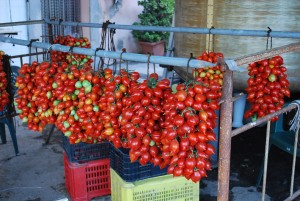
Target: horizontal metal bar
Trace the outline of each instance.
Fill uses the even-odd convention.
[[[240,57],[235,59],[237,66],[239,66],[261,60],[273,57],[284,53],[296,51],[300,51],[300,42],[296,43],[294,43],[287,45],[275,48],[273,48],[269,50],[263,51],[248,55]]]
[[[252,30],[230,29],[222,29],[216,28],[212,29],[206,28],[182,27],[173,27],[151,26],[128,25],[113,24],[109,24],[107,28],[120,29],[128,30],[151,31],[166,32],[183,33],[206,34],[221,35],[244,36],[265,37],[269,36],[275,38],[300,38],[300,32],[280,31],[271,31],[269,34],[269,29],[263,30]],[[64,21],[57,21],[46,19],[45,20],[46,23],[55,25],[76,26],[85,27],[98,28],[102,28],[103,24],[93,23],[72,22]]]
[[[196,68],[210,66],[215,66],[215,64],[199,60],[193,59],[189,62],[188,58],[169,57],[161,56],[150,56],[150,63],[170,65],[181,67],[186,67],[188,63],[191,68]],[[50,49],[63,52],[70,52],[70,46],[65,46],[57,44],[52,45],[48,43],[40,42],[32,42],[31,47],[46,49]],[[139,62],[147,63],[149,56],[144,54],[128,53],[122,53],[122,59],[125,60]],[[102,50],[96,51],[96,56],[100,57],[109,58],[119,59],[122,52],[118,52]],[[9,43],[26,46],[30,45],[30,41],[0,36],[0,42],[4,42]],[[79,48],[75,47],[72,51],[74,53],[95,56],[95,49]]]
[[[282,108],[282,109],[275,112],[267,115],[258,119],[255,121],[247,124],[241,127],[237,128],[232,131],[232,135],[231,136],[233,137],[250,129],[268,121],[270,119],[276,116],[280,115],[293,109],[297,107],[295,104],[291,104],[293,105],[289,105],[286,107]]]
[[[300,196],[300,189],[298,190],[291,196],[285,199],[284,201],[292,201],[296,199],[296,198]]]
[[[45,52],[40,52],[28,54],[23,54],[19,55],[9,56],[10,59],[19,58],[20,57],[33,56],[42,54],[46,54],[48,52],[43,51]]]
[[[45,22],[44,20],[33,20],[29,21],[24,21],[12,22],[4,23],[0,23],[0,27],[15,26],[26,25],[37,24],[41,24]]]

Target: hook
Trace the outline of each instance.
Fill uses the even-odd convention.
[[[73,50],[75,46],[70,46],[69,51],[68,52],[72,54],[73,54]]]
[[[272,49],[272,37],[270,37],[270,32],[271,34],[272,30],[268,25],[267,29],[268,27],[267,34],[267,39],[266,50],[268,50],[268,49],[269,37],[270,39],[270,49]]]
[[[76,46],[70,46],[70,48],[68,52],[69,52],[71,57],[71,62],[73,58],[76,62],[77,64],[78,67],[78,63],[79,63],[77,59],[76,61],[76,59],[73,55],[73,48]]]
[[[188,59],[186,71],[186,83],[188,79],[188,70],[190,66],[190,62],[194,57],[193,58],[193,53],[190,53],[190,58]]]
[[[39,41],[39,39],[31,39],[29,42],[29,44],[27,46],[31,48],[33,42]]]
[[[49,48],[47,50],[46,54],[50,53],[48,52],[51,51],[52,51],[52,46],[55,44],[51,44]]]
[[[47,49],[46,54],[47,56],[51,50],[52,52],[52,46],[55,44],[51,44],[49,48]],[[50,62],[51,60],[51,52],[50,54]]]
[[[124,53],[126,53],[126,48],[122,48],[122,51],[120,55],[120,61],[119,68],[119,72],[121,69],[121,65],[123,54]],[[126,69],[128,73],[128,60],[127,62]]]
[[[63,21],[63,19],[59,19],[58,23],[59,27]]]
[[[149,77],[149,70],[150,60],[151,54],[152,53],[148,52],[148,56],[147,65],[147,80]]]
[[[209,32],[208,45],[208,54],[210,51],[210,38],[211,36],[212,35],[214,41],[214,34],[212,34],[211,33],[211,30],[214,29],[214,26],[211,26],[210,30],[209,28]],[[213,45],[213,52],[214,50],[214,43]]]
[[[103,28],[105,32],[106,31],[110,23],[111,25],[111,23],[108,19],[106,22],[102,24],[102,30]]]
[[[211,34],[211,30],[214,29],[214,26],[210,26],[212,27],[209,29],[209,34]]]
[[[95,49],[94,56],[94,71],[96,68],[96,55],[97,51],[102,50],[104,49],[99,47]]]
[[[30,43],[27,45],[29,48],[29,56],[30,54],[29,59],[29,63],[31,63],[31,51],[32,43],[40,40],[38,39],[32,39],[28,42]]]

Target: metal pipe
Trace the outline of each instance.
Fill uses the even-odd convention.
[[[206,28],[181,27],[173,27],[151,26],[128,25],[113,24],[109,24],[107,28],[120,29],[128,30],[151,31],[166,32],[183,33],[206,34],[221,35],[244,36],[265,37],[269,36],[275,38],[300,38],[300,32],[277,31],[268,32],[268,29],[264,30],[251,30],[229,29],[220,29],[216,28],[212,29]],[[77,26],[95,28],[102,28],[103,24],[93,23],[87,23],[73,22],[63,21],[63,22],[48,20],[50,19],[44,19],[46,23],[51,24],[57,25],[72,26]]]
[[[298,140],[299,126],[300,126],[299,124],[295,133],[294,146],[293,157],[292,172],[291,179],[290,194],[290,198],[293,195],[294,187],[295,170],[296,164],[297,148]]]
[[[265,151],[264,165],[263,174],[263,179],[262,196],[262,201],[265,201],[266,185],[267,174],[268,162],[269,149],[270,135],[270,124],[271,126],[270,119],[267,124],[266,138]]]
[[[30,21],[26,21],[12,22],[4,23],[0,23],[0,27],[15,26],[25,25],[40,24],[46,22],[43,20],[32,20]]]
[[[233,82],[232,78],[234,73],[230,70],[229,70],[226,64],[222,64],[222,66],[226,66],[227,68],[224,74],[224,83],[222,91],[224,103],[222,103],[221,108],[220,128],[219,149],[219,158],[218,181],[218,194],[217,201],[228,201],[229,195],[229,189],[230,167],[231,143],[232,116],[232,111],[233,105],[232,98],[233,86]]]
[[[289,111],[296,108],[298,106],[294,105],[288,105],[287,107],[283,108],[282,109],[275,112],[267,115],[256,120],[257,121],[251,122],[241,127],[237,128],[232,131],[232,135],[231,136],[233,137],[250,129],[268,121],[270,119],[274,117]]]
[[[296,197],[297,198],[299,195],[300,197],[300,189],[296,191],[292,196],[285,199],[284,201],[294,201]]]
[[[33,56],[42,54],[46,54],[48,52],[43,51],[45,52],[39,52],[28,54],[23,54],[19,55],[9,56],[10,59],[16,58],[29,56]]]
[[[296,43],[294,43],[287,45],[275,48],[273,48],[269,50],[258,52],[253,54],[240,57],[235,59],[237,66],[239,66],[261,60],[273,57],[284,53],[296,51],[300,51],[300,42]]]
[[[186,67],[189,62],[189,66],[192,68],[204,67],[209,66],[215,66],[215,64],[199,60],[193,59],[190,62],[188,58],[169,57],[161,56],[150,56],[150,63],[153,63],[169,65],[181,67]],[[32,42],[31,47],[35,47],[43,49],[50,49],[63,52],[70,52],[70,46],[65,46],[57,44],[52,45],[48,43],[40,42]],[[148,63],[148,55],[132,53],[122,53],[122,59],[124,60]],[[119,59],[122,52],[118,52],[102,50],[96,51],[96,56],[100,57],[109,58]],[[3,42],[27,46],[29,45],[30,41],[0,36],[0,42]],[[76,47],[72,49],[73,53],[95,56],[95,49],[79,48]]]

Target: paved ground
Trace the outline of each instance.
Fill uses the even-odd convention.
[[[44,137],[39,133],[31,132],[21,125],[19,121],[17,121],[17,135],[20,152],[19,156],[14,156],[14,151],[10,137],[7,135],[8,139],[8,143],[0,146],[1,153],[0,158],[0,200],[7,201],[46,201],[67,200],[68,194],[65,188],[63,158],[60,138],[56,135],[52,138],[49,145],[43,145],[44,141]],[[234,184],[230,193],[230,199],[235,201],[242,200],[251,201],[260,199],[261,194],[251,185],[245,185],[245,181],[241,181],[241,174],[234,171],[231,174],[231,183]],[[215,170],[210,173],[209,178],[201,182],[201,195],[200,200],[216,200],[217,192],[217,184],[216,180],[217,176],[217,171]],[[110,200],[110,196],[107,197],[94,200]],[[266,200],[270,200],[268,196]]]

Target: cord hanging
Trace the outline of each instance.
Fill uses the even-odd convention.
[[[59,34],[60,35],[64,35],[60,32],[62,32],[61,29],[62,31],[61,24],[63,21],[63,19],[59,19],[58,23],[58,27],[59,31],[58,30]]]
[[[99,47],[103,49],[103,50],[116,51],[116,50],[113,37],[115,33],[115,29],[110,29],[108,28],[109,24],[113,24],[109,21],[107,21],[102,24],[101,42]],[[110,63],[111,58],[108,58],[107,63],[105,63],[105,61],[102,57],[102,59],[103,60],[99,61],[98,66],[100,66],[100,62],[103,68],[104,63],[107,67],[111,65],[115,65],[113,66],[115,69],[114,68],[114,72],[116,68],[116,59],[113,59],[113,61],[114,62]]]
[[[104,49],[100,48],[97,48],[95,49],[94,58],[95,59],[94,66],[94,71],[96,71],[96,55],[97,51],[102,50]],[[100,57],[100,61],[102,58],[103,57]],[[103,70],[102,68],[101,70]],[[98,70],[99,70],[99,69],[98,68]]]
[[[123,53],[126,53],[126,48],[122,48],[122,51],[120,55],[120,63],[119,63],[119,73],[121,70],[122,57],[123,57]],[[129,62],[127,61],[127,62]],[[127,68],[129,68],[127,67]],[[127,69],[127,70],[129,70]]]
[[[194,57],[193,58],[193,53],[190,53],[190,58],[188,59],[186,71],[186,83],[188,80],[188,70],[190,66],[190,62]]]
[[[79,63],[78,60],[77,61],[75,57],[73,57],[73,48],[76,46],[71,46],[69,50],[71,61],[72,64],[72,59],[73,59],[76,61],[77,67]]]
[[[149,79],[149,71],[150,61],[151,53],[148,52],[148,56],[147,65],[147,79]]]
[[[269,38],[270,40],[270,49],[272,49],[272,37],[270,37],[270,32],[271,34],[272,30],[270,27],[266,27],[268,28],[267,33],[267,37],[266,50],[268,50],[269,46]]]
[[[211,31],[213,28],[214,30],[214,26],[213,26],[209,29],[208,42],[208,54],[210,51],[210,43],[211,35],[212,35],[212,50],[214,53],[214,34],[211,34]]]
[[[31,64],[31,51],[32,43],[40,40],[38,39],[32,39],[28,42],[30,43],[27,45],[29,48],[29,56],[30,54],[29,59],[29,64]],[[37,52],[37,47],[36,50]]]
[[[50,63],[52,59],[51,60],[51,56],[52,46],[55,44],[51,44],[49,48],[48,48],[46,52],[46,54],[47,58],[50,53],[49,59],[50,57],[49,61],[50,59]]]

